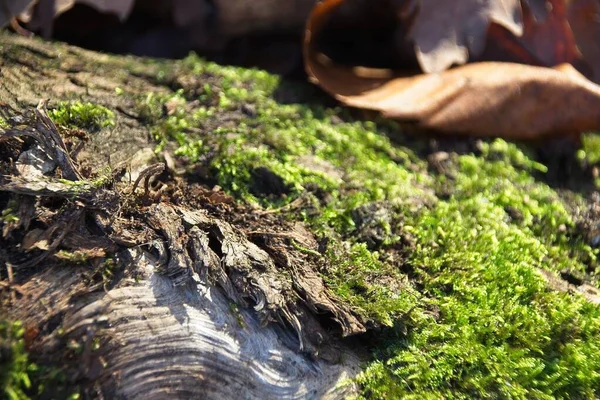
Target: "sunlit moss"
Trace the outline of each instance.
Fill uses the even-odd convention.
[[[79,128],[94,131],[115,126],[115,113],[102,106],[89,103],[84,103],[77,101],[72,102],[62,102],[54,109],[49,110],[49,115],[56,124],[74,128]]]
[[[583,272],[590,268],[583,262],[595,262],[597,252],[571,231],[575,222],[558,192],[534,177],[547,170],[516,145],[500,140],[480,144],[477,154],[451,154],[450,174],[434,173],[416,149],[422,147],[416,137],[414,146],[401,146],[387,139],[398,128],[391,124],[352,121],[343,109],[279,103],[274,98],[280,79],[261,71],[219,66],[191,56],[180,64],[188,74],[204,77],[206,82],[199,92],[197,106],[182,92],[147,102],[150,128],[161,145],[176,143],[177,153],[192,162],[209,153],[208,166],[217,183],[241,201],[276,209],[301,197],[307,199],[301,209],[283,213],[286,218],[305,221],[315,233],[330,240],[323,257],[322,278],[337,300],[353,308],[363,319],[388,328],[373,338],[373,359],[359,378],[363,397],[387,399],[398,398],[432,399],[447,398],[594,398],[600,394],[600,315],[598,307],[577,296],[550,291],[539,269],[557,271],[567,268]],[[353,210],[377,202],[385,202],[398,224],[381,223],[387,235],[379,250],[371,250],[357,239]],[[259,167],[268,170],[284,184],[286,192],[271,196],[251,190]],[[235,123],[222,122],[229,112],[239,116]],[[594,154],[593,140],[584,148],[586,158]],[[401,249],[401,258],[387,252],[390,248]],[[327,193],[327,199],[317,197],[318,190]],[[171,100],[168,114],[163,107]],[[412,240],[403,244],[403,234]],[[443,189],[445,197],[435,197]]]
[[[600,308],[587,302],[581,297],[549,291],[537,268],[547,268],[548,248],[535,236],[506,221],[504,210],[491,202],[482,194],[476,194],[469,199],[440,202],[435,208],[414,219],[412,232],[419,241],[410,261],[423,285],[423,290],[437,307],[438,319],[424,319],[410,327],[407,337],[399,341],[390,341],[381,349],[380,360],[369,366],[359,379],[364,388],[363,395],[368,398],[514,398],[552,399],[557,398],[594,398],[600,388],[600,346],[597,341],[600,330]]]
[[[388,326],[393,326],[395,321],[401,318],[411,319],[422,310],[418,310],[410,316],[414,309],[419,306],[422,297],[399,271],[393,265],[380,261],[377,253],[369,251],[364,244],[352,244],[345,243],[331,246],[327,254],[329,266],[323,273],[324,279],[329,288],[342,300],[352,305],[358,313],[367,319],[371,319]]]
[[[2,398],[13,400],[26,400],[30,398],[27,393],[31,386],[30,374],[36,370],[35,364],[29,362],[28,354],[25,349],[25,345],[23,337],[24,333],[24,329],[22,325],[19,321],[13,322],[0,319],[0,393]]]

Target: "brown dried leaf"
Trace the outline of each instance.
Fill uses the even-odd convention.
[[[469,54],[478,55],[484,50],[486,33],[490,23],[494,22],[504,27],[514,35],[521,36],[523,32],[520,0],[500,0],[490,1],[472,0],[450,1],[428,0],[420,0],[420,5],[409,33],[410,37],[414,40],[417,58],[424,72],[438,72],[447,69],[453,65],[462,65],[469,59]]]
[[[567,0],[567,17],[576,39],[578,47],[590,69],[590,73],[591,77],[596,83],[600,83],[600,46],[599,42],[600,36],[600,1],[596,0]]]
[[[544,21],[536,21],[536,16],[530,11],[528,7],[524,7],[524,33],[521,41],[525,47],[541,61],[546,66],[554,66],[564,63],[577,64],[581,58],[581,54],[577,48],[575,38],[567,20],[567,10],[564,0],[547,0],[549,11]]]
[[[11,20],[13,18],[17,16],[21,13],[27,9],[34,0],[0,0],[0,28],[6,26]]]
[[[548,11],[542,16],[535,14],[540,12],[532,9],[530,0],[529,5],[523,8],[524,31],[522,37],[516,37],[499,25],[493,24],[489,27],[486,48],[479,58],[473,56],[469,61],[506,61],[541,66],[552,67],[564,63],[569,63],[573,65],[581,72],[589,73],[589,68],[585,66],[582,55],[578,48],[573,32],[567,18],[567,8],[564,0],[547,0]]]
[[[307,70],[320,86],[344,103],[351,106],[379,111],[386,117],[419,121],[421,126],[441,131],[473,134],[479,136],[496,136],[531,139],[554,134],[574,133],[600,128],[600,87],[589,81],[567,63],[555,69],[508,63],[480,63],[470,64],[439,73],[405,77],[369,77],[358,75],[356,69],[324,64],[318,61],[317,55],[308,53]]]
[[[78,3],[87,5],[103,13],[111,13],[117,15],[120,20],[123,21],[128,17],[133,8],[135,0],[56,0],[55,7],[56,16],[66,11],[74,6],[74,4]]]
[[[407,76],[391,70],[338,65],[318,50],[317,40],[319,33],[326,25],[331,15],[344,0],[328,0],[316,6],[308,22],[304,48],[305,66],[310,78],[342,102],[350,106],[379,111],[385,117],[416,121],[423,127],[442,131],[477,135],[532,139],[544,136],[574,134],[587,130],[600,129],[600,87],[588,80],[569,64],[562,64],[555,69],[504,62],[483,62],[465,65],[441,72],[414,76]],[[459,28],[457,18],[468,11],[456,8],[453,24],[437,14],[447,14],[446,3],[421,2],[420,16],[430,15],[431,20],[419,22],[424,26],[437,27],[430,38],[441,37],[445,29],[449,39],[431,43],[433,51],[450,54],[431,58],[430,68],[448,67],[450,63],[467,61],[456,57],[463,43],[456,39],[471,29],[479,30],[489,16],[494,15],[505,24],[509,22],[506,18],[515,8],[515,3],[490,0],[477,3],[478,14],[466,17],[465,29]],[[573,61],[579,57],[569,26],[564,21],[565,9],[560,7],[560,0],[552,0],[556,7],[546,15],[543,25],[528,29],[529,35],[511,43],[533,60],[544,55],[547,61],[539,61],[538,65],[566,60]],[[542,50],[542,54],[527,51],[526,44]],[[532,25],[539,16],[528,14],[527,21]],[[453,3],[455,5],[471,4],[471,0]],[[424,14],[426,4],[431,13]],[[413,30],[419,23],[418,19],[414,21]],[[550,40],[543,35],[550,35]]]

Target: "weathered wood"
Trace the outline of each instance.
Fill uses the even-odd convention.
[[[157,266],[152,257],[140,251],[131,251],[123,255],[139,273],[137,282],[126,282],[106,293],[84,294],[71,304],[66,301],[79,291],[85,293],[82,283],[85,269],[52,268],[32,278],[21,290],[37,301],[20,301],[18,312],[27,325],[41,325],[53,318],[62,317],[63,332],[52,331],[34,350],[47,352],[62,347],[65,342],[73,341],[85,348],[94,338],[102,343],[99,351],[84,350],[80,370],[74,380],[92,380],[105,398],[150,399],[165,398],[244,399],[272,399],[343,398],[353,391],[353,386],[342,383],[358,371],[358,358],[346,349],[342,363],[330,364],[325,361],[313,361],[289,347],[279,326],[273,325],[263,326],[252,311],[241,309],[232,313],[231,303],[220,290],[195,282],[180,286],[174,285],[170,278],[155,272]],[[39,305],[42,300],[53,306],[51,312]]]
[[[239,398],[256,399],[345,398],[356,389],[346,381],[359,371],[359,357],[340,338],[365,331],[364,321],[328,291],[315,270],[317,241],[299,225],[285,224],[266,218],[247,218],[245,225],[188,204],[180,204],[152,191],[146,181],[143,194],[134,181],[120,181],[115,173],[106,184],[96,185],[89,181],[90,170],[129,159],[149,146],[149,136],[131,111],[133,99],[114,97],[114,88],[126,85],[135,93],[170,90],[141,73],[136,76],[122,71],[122,59],[108,59],[93,53],[60,45],[61,51],[51,45],[2,35],[5,45],[0,72],[2,109],[14,127],[0,135],[0,146],[10,146],[20,164],[17,169],[9,159],[0,159],[1,170],[8,172],[0,180],[0,196],[18,199],[23,206],[17,211],[23,222],[6,228],[1,262],[11,266],[21,278],[0,287],[0,294],[12,293],[2,311],[26,324],[28,346],[36,361],[58,363],[68,374],[68,383],[79,386],[92,398],[158,399],[163,397],[220,399]],[[79,163],[73,162],[66,147],[42,112],[30,113],[35,97],[59,100],[73,96],[66,88],[72,89],[82,99],[118,110],[117,129],[89,138]],[[137,183],[159,171],[157,167],[138,174]],[[14,136],[28,139],[34,152],[22,157],[28,150]],[[258,212],[251,208],[239,207],[237,218]],[[312,258],[292,245],[295,241],[316,255]],[[260,232],[279,232],[276,240]],[[72,181],[56,179],[57,170]],[[87,175],[78,168],[85,163]]]

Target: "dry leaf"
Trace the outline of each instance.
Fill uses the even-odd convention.
[[[134,6],[135,0],[56,0],[55,7],[56,16],[73,7],[77,3],[84,4],[93,8],[103,13],[109,13],[117,15],[120,20],[123,21],[128,17]]]
[[[122,21],[126,20],[133,8],[136,0],[38,0],[34,1],[28,1],[29,5],[21,10],[17,15],[21,21],[29,24],[30,28],[35,30],[40,29],[43,37],[50,38],[52,30],[52,22],[55,17],[69,10],[77,3],[84,4],[97,10],[103,13],[111,13],[116,15]]]
[[[6,26],[13,18],[17,16],[23,12],[29,7],[33,0],[0,0],[0,28]]]
[[[547,16],[543,21],[536,20],[536,18],[530,11],[528,7],[524,7],[524,34],[520,41],[533,54],[546,66],[554,66],[564,63],[577,64],[582,58],[577,46],[573,33],[567,19],[567,12],[564,0],[547,0],[547,4],[550,11]]]
[[[522,37],[516,37],[499,25],[493,24],[489,27],[485,51],[478,57],[472,57],[469,61],[503,61],[550,67],[565,63],[573,64],[579,71],[590,75],[590,68],[586,66],[578,47],[572,30],[567,17],[567,10],[564,0],[547,0],[548,9],[544,16],[536,15],[527,4],[523,8],[524,31]]]
[[[438,72],[447,69],[453,65],[462,65],[469,59],[469,54],[479,55],[484,49],[486,33],[490,23],[494,22],[502,26],[516,36],[521,36],[523,32],[521,13],[520,0],[498,0],[494,1],[466,0],[443,1],[437,0],[420,0],[420,4],[409,34],[414,41],[418,60],[424,72]]]
[[[441,131],[472,134],[480,136],[496,136],[531,139],[549,135],[570,134],[600,128],[600,87],[592,83],[568,64],[563,64],[555,69],[511,63],[483,62],[465,65],[437,73],[403,77],[399,71],[339,65],[318,51],[318,35],[343,0],[328,0],[316,6],[308,22],[304,50],[306,70],[312,80],[345,104],[356,107],[379,111],[386,117],[418,121],[421,126]],[[561,29],[539,28],[539,32],[552,32],[570,46],[569,31],[557,16],[548,15],[544,23]],[[563,45],[552,47],[550,53],[556,60],[574,58],[574,50]],[[537,40],[546,43],[533,35],[528,39],[531,44]],[[559,8],[556,15],[565,14]],[[455,27],[450,27],[450,32],[456,32]],[[450,53],[454,54],[455,49],[449,49]]]
[[[578,47],[589,67],[591,77],[596,83],[600,83],[600,1],[596,0],[568,0],[567,18],[575,36]]]

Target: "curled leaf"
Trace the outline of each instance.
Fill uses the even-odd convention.
[[[580,56],[574,44],[573,36],[565,19],[565,8],[555,7],[556,12],[547,14],[543,25],[525,29],[526,36],[513,42],[518,50],[528,54],[538,65],[528,65],[505,62],[477,62],[433,73],[413,75],[404,70],[366,68],[359,64],[343,65],[323,54],[319,45],[320,35],[343,0],[328,0],[316,6],[308,22],[304,46],[305,67],[311,80],[342,102],[350,106],[378,111],[385,117],[415,121],[423,127],[448,132],[487,136],[532,139],[552,135],[568,135],[600,128],[600,87],[589,80],[568,63],[552,68],[541,67],[545,55],[550,62],[577,60]],[[552,33],[555,40],[549,41],[534,32]],[[514,7],[514,3],[489,0],[480,3],[494,3]],[[451,38],[455,38],[457,31],[455,27],[446,27]],[[428,4],[433,12],[441,7],[422,1],[421,7]],[[530,24],[535,23],[532,15],[525,14]],[[455,49],[451,49],[449,59],[453,60]],[[533,44],[530,52],[526,49],[527,44]],[[558,4],[561,0],[552,0]]]
[[[485,43],[485,36],[489,23],[494,22],[502,26],[518,37],[523,33],[520,0],[502,0],[492,1],[470,0],[454,1],[420,0],[415,20],[409,33],[415,44],[417,57],[422,67],[425,72],[438,72],[447,69],[453,65],[462,65],[469,59],[469,52],[478,55],[483,51]]]
[[[114,14],[122,21],[126,20],[133,9],[136,0],[30,0],[27,7],[23,7],[18,13],[12,15],[19,15],[19,19],[23,22],[32,23],[34,28],[38,28],[47,29],[55,17],[73,8],[76,3],[84,4],[102,13]]]
[[[21,13],[27,9],[34,0],[0,0],[0,28],[8,24],[11,20],[13,18],[17,16]]]
[[[599,42],[600,36],[600,1],[596,0],[568,0],[567,17],[576,39],[578,47],[590,69],[590,74],[592,78],[596,83],[600,83],[600,46]]]

